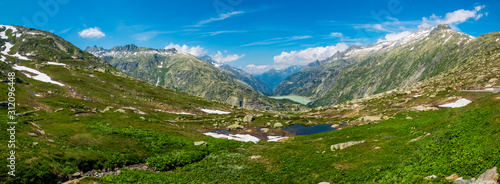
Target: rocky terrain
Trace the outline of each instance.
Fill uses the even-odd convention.
[[[312,106],[319,106],[330,105],[354,99],[358,99],[398,88],[409,87],[420,81],[438,76],[432,80],[439,80],[444,77],[460,79],[460,83],[452,85],[464,89],[482,87],[491,79],[496,78],[498,67],[498,62],[491,62],[498,60],[498,49],[500,45],[498,41],[499,33],[489,33],[476,38],[469,35],[451,30],[448,25],[440,25],[435,27],[415,31],[409,36],[393,41],[382,41],[373,45],[358,47],[354,46],[342,53],[338,53],[327,60],[315,62],[310,64],[278,85],[274,91],[278,95],[296,95],[310,97],[313,101]],[[481,73],[479,79],[471,75],[476,72]],[[475,72],[465,72],[469,69],[475,69]],[[498,82],[490,85],[498,87]],[[449,79],[441,81],[448,83]],[[443,84],[443,88],[450,86]]]

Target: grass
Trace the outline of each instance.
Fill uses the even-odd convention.
[[[492,100],[492,95],[476,99],[474,103],[464,108],[446,109],[436,111],[399,113],[394,118],[375,124],[370,124],[329,132],[305,136],[298,136],[284,143],[259,143],[253,146],[239,148],[232,151],[225,151],[213,152],[202,160],[177,169],[172,172],[158,174],[144,171],[124,171],[124,175],[116,176],[106,176],[101,179],[89,179],[85,182],[98,181],[108,183],[117,183],[138,182],[153,183],[157,181],[169,181],[169,183],[316,183],[323,181],[334,183],[448,183],[443,178],[454,173],[465,178],[477,177],[487,169],[500,164],[500,144],[496,139],[500,134],[500,113],[499,109],[500,103],[496,100]],[[342,150],[330,151],[330,145],[344,142],[365,140],[365,143],[352,146]],[[437,179],[425,180],[424,176],[437,175]],[[262,155],[257,159],[248,159],[253,155]],[[408,141],[418,137],[422,138],[413,142]],[[409,115],[413,120],[406,120]]]

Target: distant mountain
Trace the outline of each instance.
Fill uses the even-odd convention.
[[[398,88],[410,86],[415,83],[464,66],[464,63],[479,62],[478,58],[483,58],[487,60],[492,60],[496,49],[500,47],[498,40],[497,33],[485,34],[478,38],[454,31],[447,25],[440,25],[431,28],[415,31],[409,36],[394,41],[383,41],[373,45],[358,47],[353,47],[324,61],[311,63],[279,84],[273,92],[278,95],[296,95],[310,97],[313,101],[312,106],[322,106],[335,104],[349,100],[360,98]],[[453,74],[457,77],[467,72],[463,71]],[[469,85],[482,80],[474,79]]]
[[[273,95],[272,90],[280,83],[289,76],[294,73],[298,71],[305,66],[292,66],[285,69],[280,70],[272,69],[266,72],[259,75],[254,76],[261,81],[263,81],[267,87],[272,91],[268,92],[269,95]]]
[[[263,85],[258,85],[257,80],[242,71],[239,71],[229,66],[221,66],[207,58],[200,58],[187,54],[179,53],[174,49],[156,49],[140,47],[133,45],[128,45],[124,46],[116,46],[109,50],[97,47],[86,47],[87,51],[107,61],[116,68],[125,73],[132,76],[154,84],[164,86],[168,88],[210,99],[228,103],[232,105],[251,109],[272,108],[283,108],[283,104],[293,105],[289,103],[268,98],[260,93],[259,90],[270,91]]]
[[[226,64],[220,65],[220,69],[230,72],[233,74],[246,84],[251,86],[253,89],[266,95],[267,95],[271,94],[272,90],[261,80],[240,69],[234,68]]]

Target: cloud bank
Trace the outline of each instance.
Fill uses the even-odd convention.
[[[165,47],[165,49],[169,49],[174,48],[180,53],[190,54],[197,57],[201,57],[208,56],[212,58],[215,62],[220,63],[225,63],[234,61],[242,58],[246,55],[245,54],[239,55],[235,54],[229,55],[224,55],[221,51],[217,51],[217,54],[213,55],[208,55],[208,50],[198,45],[199,46],[192,47],[185,45],[180,45],[172,43],[169,44],[169,45]],[[224,52],[227,53],[227,51]]]
[[[345,51],[348,47],[348,45],[344,43],[340,43],[330,46],[322,47],[308,48],[304,50],[287,52],[282,52],[280,55],[274,56],[274,63],[280,65],[286,65],[290,66],[297,65],[306,65],[317,60],[323,60],[333,55],[337,52]]]

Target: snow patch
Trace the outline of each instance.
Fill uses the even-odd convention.
[[[17,52],[16,54],[10,56],[15,57],[19,59],[32,61],[30,59],[26,57],[21,55]]]
[[[6,48],[1,53],[5,55],[9,55],[8,52],[10,52],[11,49],[14,45],[8,42],[6,42],[5,45]]]
[[[168,113],[182,115],[197,115],[195,114],[184,112],[170,112],[159,109],[155,109],[153,110],[158,111]]]
[[[8,35],[7,37],[6,32],[9,28],[10,29],[13,31],[11,33],[13,34],[18,31],[17,30],[15,27],[11,26],[0,25],[0,28],[6,28],[5,31],[0,32],[0,38],[3,39],[8,39]],[[17,38],[17,35],[16,36]]]
[[[0,55],[0,61],[5,62],[6,62],[6,57],[2,55]]]
[[[445,38],[446,34],[444,34],[443,33],[442,38]]]
[[[22,71],[26,71],[37,75],[33,76],[32,76],[29,74],[22,72],[24,74],[29,78],[44,82],[49,83],[55,84],[61,86],[65,86],[65,85],[59,82],[55,81],[52,80],[48,75],[31,68],[23,66],[18,66],[20,65],[15,64],[12,68],[16,70]]]
[[[52,65],[62,66],[66,66],[67,65],[63,63],[51,62],[47,62],[47,64]]]
[[[209,114],[230,114],[231,112],[222,111],[218,110],[205,109],[201,109],[201,111],[202,111]]]
[[[500,38],[497,38],[496,41],[497,43],[500,39]]]
[[[267,136],[268,140],[268,142],[277,142],[279,140],[284,139],[289,137],[275,136]]]
[[[33,94],[37,97],[41,97],[42,95],[37,94]]]
[[[473,101],[468,100],[463,98],[464,99],[460,99],[455,102],[442,105],[439,105],[439,107],[446,108],[456,108],[463,107],[467,105]]]
[[[415,48],[413,47],[409,50],[413,50]]]
[[[160,77],[159,76],[155,85],[156,86],[158,86],[160,81]]]
[[[419,94],[412,97],[416,98],[424,95],[421,94]]]
[[[260,139],[254,136],[247,134],[230,134],[228,135],[224,134],[220,134],[211,132],[203,133],[203,134],[209,136],[216,138],[226,138],[232,140],[240,141],[245,142],[252,142],[256,143],[260,141]]]
[[[444,43],[445,43],[450,39],[451,39],[453,35],[450,35],[450,37],[446,39]]]
[[[10,56],[19,58],[20,59],[27,60],[31,60],[27,58],[28,57],[23,56],[18,53],[14,54],[15,55],[10,55],[9,53],[11,49],[14,45],[8,42],[5,42],[5,49],[1,52],[0,53],[2,53],[2,54]]]

